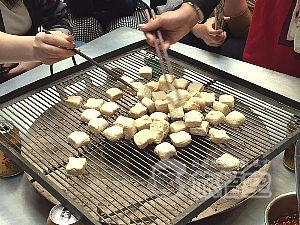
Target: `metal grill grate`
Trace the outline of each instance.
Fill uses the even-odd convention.
[[[91,97],[101,98],[108,100],[105,94],[106,89],[116,86],[116,82],[99,69],[91,67],[33,93],[16,102],[1,108],[1,117],[13,122],[20,131],[22,143],[22,155],[19,160],[28,165],[25,170],[33,177],[32,182],[36,180],[58,200],[70,207],[71,212],[80,217],[88,224],[106,223],[111,224],[182,224],[192,219],[195,215],[203,210],[208,199],[212,199],[214,194],[225,189],[237,176],[242,175],[250,168],[254,166],[258,159],[267,159],[270,152],[281,152],[284,148],[284,143],[292,143],[287,137],[287,128],[289,133],[300,136],[299,112],[284,105],[272,104],[252,95],[247,89],[222,82],[215,79],[207,72],[171,57],[174,73],[178,77],[182,77],[190,81],[203,83],[207,92],[215,92],[217,97],[225,93],[233,95],[236,100],[234,109],[243,113],[247,120],[241,128],[233,129],[223,124],[217,126],[226,130],[231,138],[230,143],[217,145],[210,142],[208,137],[192,136],[193,142],[185,148],[177,149],[178,157],[162,163],[153,152],[154,144],[140,151],[131,140],[124,140],[114,143],[109,142],[101,135],[89,135],[92,141],[89,145],[76,150],[66,143],[66,137],[75,130],[89,132],[86,124],[80,122],[80,115],[83,109],[73,110],[65,107],[63,99],[69,95],[76,94],[81,95],[85,101]],[[138,69],[145,64],[153,67],[153,80],[157,81],[161,73],[153,51],[147,47],[143,47],[109,60],[105,65],[109,68],[120,68],[124,70],[126,75],[144,83],[148,82],[138,77]],[[215,160],[226,152],[231,154],[240,159],[241,163],[240,173],[219,171],[215,165]],[[78,177],[68,175],[65,171],[69,156],[78,156],[87,158],[88,162],[87,173]],[[111,125],[119,115],[127,116],[129,110],[138,100],[126,92],[123,98],[117,101],[122,109],[115,115],[107,119]],[[212,108],[206,107],[205,115]]]

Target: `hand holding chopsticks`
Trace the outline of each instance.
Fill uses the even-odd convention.
[[[173,75],[173,69],[171,64],[169,58],[167,51],[164,45],[164,41],[161,33],[160,30],[156,30],[153,34],[155,38],[154,44],[155,46],[156,52],[158,56],[161,69],[163,74],[167,74],[165,70],[164,63],[165,62],[167,66],[168,72],[168,73]],[[148,10],[145,11],[148,22],[152,21],[151,20],[151,18]],[[155,13],[153,9],[151,9],[151,15],[153,19],[156,19],[156,17]],[[164,54],[161,54],[161,50],[162,48],[162,53]]]
[[[73,49],[69,49],[84,58],[93,65],[94,65],[99,68],[103,70],[108,74],[120,82],[134,91],[134,93],[136,93],[136,89],[130,84],[124,80],[120,78],[120,74],[107,68],[85,54],[83,53],[79,50],[75,48],[71,48]],[[45,33],[50,34],[52,33],[47,30],[43,30]]]

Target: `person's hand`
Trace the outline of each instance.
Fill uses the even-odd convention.
[[[224,31],[220,29],[216,30],[214,29],[215,25],[215,17],[212,17],[208,19],[207,20],[204,24],[197,24],[192,28],[192,32],[197,38],[201,38],[207,45],[215,47],[218,47],[222,45],[226,39],[227,36],[225,31]]]
[[[7,63],[2,65],[3,68],[11,68],[4,76],[8,79],[10,79],[21,74],[30,70],[42,64],[41,62],[22,62],[18,63]]]
[[[70,57],[74,55],[75,53],[69,49],[75,48],[75,44],[73,43],[74,39],[74,37],[70,35],[65,34],[60,31],[51,31],[51,34],[47,34],[43,32],[38,33],[35,38],[34,41],[33,46],[34,56],[40,61],[45,64],[50,65],[62,60]]]
[[[170,45],[175,43],[188,33],[189,33],[192,28],[198,21],[200,19],[195,9],[191,6],[186,3],[184,3],[178,10],[166,12],[162,14],[157,16],[156,19],[152,20],[146,24],[139,25],[139,29],[145,33],[147,43],[152,46],[155,46],[155,41],[157,42],[152,32],[158,29],[161,31],[164,41],[164,46],[167,50],[170,46]]]

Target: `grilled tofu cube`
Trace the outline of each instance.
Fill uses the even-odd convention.
[[[167,113],[169,112],[168,107],[168,101],[166,100],[157,100],[153,103],[155,103],[155,108],[157,112],[162,112]]]
[[[146,97],[144,97],[141,101],[141,102],[147,109],[149,113],[153,113],[155,110],[155,104],[150,98]]]
[[[185,131],[181,131],[177,133],[172,133],[169,135],[172,143],[175,147],[179,147],[181,148],[186,146],[191,143],[192,139],[190,134]]]
[[[152,99],[155,103],[156,100],[165,100],[167,96],[167,94],[163,91],[158,91],[156,92],[152,92]]]
[[[186,101],[184,105],[183,104],[183,108],[184,112],[187,112],[193,110],[199,111],[200,110],[200,106],[196,103],[191,101]]]
[[[159,89],[159,82],[151,81],[145,84],[148,88],[149,86],[149,89],[153,92],[157,92]]]
[[[166,160],[172,157],[177,155],[176,148],[171,144],[167,142],[162,142],[164,143],[159,144],[155,147],[154,152],[161,160]]]
[[[107,128],[109,124],[105,119],[101,118],[94,118],[89,121],[88,126],[89,131],[90,131],[95,134],[98,134],[102,132]]]
[[[129,111],[129,116],[132,118],[136,119],[141,117],[147,113],[147,108],[145,106],[140,103],[136,103],[136,105],[132,107]]]
[[[169,104],[168,103],[168,108],[170,115],[171,120],[175,121],[178,120],[182,120],[184,117],[184,112],[183,107],[174,107],[173,105]]]
[[[82,121],[88,123],[91,119],[99,117],[101,114],[98,110],[94,109],[85,109],[82,113],[80,118],[81,120]]]
[[[201,99],[202,97],[205,101],[207,106],[212,106],[214,101],[215,101],[215,93],[201,92]]]
[[[191,82],[187,88],[187,90],[191,92],[193,91],[197,91],[202,92],[204,89],[204,85],[200,83],[194,82],[192,82],[192,84]]]
[[[184,120],[187,127],[197,127],[201,126],[202,121],[204,117],[203,114],[198,111],[193,110],[188,112],[185,115]]]
[[[216,101],[213,103],[213,108],[214,110],[222,112],[225,116],[229,113],[230,109],[229,111],[229,106],[227,104]]]
[[[73,147],[77,149],[81,147],[90,143],[90,139],[89,135],[84,132],[78,131],[73,131],[67,138],[67,142],[73,146]]]
[[[166,113],[160,112],[155,112],[151,114],[150,115],[150,119],[151,117],[152,121],[157,120],[164,120],[168,121],[168,115]]]
[[[144,66],[140,68],[138,73],[140,74],[138,75],[146,79],[151,79],[152,77],[152,68],[148,66]]]
[[[219,102],[226,104],[230,107],[228,108],[232,108],[234,105],[235,101],[234,96],[226,94],[222,94],[224,95],[220,95],[219,98]]]
[[[200,97],[191,97],[189,100],[189,101],[194,102],[199,106],[201,111],[204,111],[206,106],[206,103],[204,99]]]
[[[236,128],[240,126],[244,123],[246,119],[244,115],[240,112],[236,111],[233,111],[229,113],[225,118],[225,123],[234,128]]]
[[[146,115],[142,116],[142,117],[135,120],[136,124],[136,126],[139,131],[145,129],[150,129],[150,124],[152,123],[152,119],[147,115]]]
[[[104,103],[100,109],[101,114],[107,116],[111,117],[113,115],[119,111],[120,109],[119,105],[117,103],[113,102],[108,102]]]
[[[72,95],[74,96],[68,96],[68,97],[65,101],[66,106],[70,108],[77,108],[77,109],[81,107],[83,102],[83,98],[80,96],[76,96]]]
[[[102,133],[109,141],[114,142],[115,142],[119,140],[124,137],[124,135],[123,128],[119,126],[114,125],[114,126],[109,127],[105,129]]]
[[[154,138],[152,135],[151,131],[147,129],[144,129],[138,132],[134,135],[134,141],[138,148],[143,149],[153,142]]]
[[[239,167],[240,163],[239,159],[227,153],[225,153],[220,157],[216,159],[216,167],[217,165],[218,169],[228,171],[237,170]]]
[[[216,126],[223,122],[225,119],[225,117],[223,113],[219,111],[212,110],[206,115],[205,120],[209,122],[211,125]]]
[[[189,85],[189,81],[185,80],[187,79],[181,78],[177,78],[179,79],[174,79],[173,83],[172,83],[175,88],[178,89],[187,89],[188,85]]]
[[[162,139],[168,135],[169,131],[169,123],[167,121],[163,120],[156,120],[151,123],[153,124],[150,124],[150,131],[152,132],[154,139],[154,141],[153,142],[157,144],[161,143]]]
[[[176,121],[170,124],[169,132],[172,133],[176,133],[182,131],[188,131],[188,127],[186,125],[184,121]]]
[[[230,141],[230,137],[227,134],[225,130],[220,130],[215,128],[211,128],[209,131],[210,139],[213,143],[228,143]]]
[[[138,89],[137,96],[139,100],[141,100],[145,97],[150,98],[152,97],[152,93],[149,87],[148,87],[144,85],[142,86]]]
[[[170,74],[164,74],[162,75],[161,75],[158,82],[159,82],[159,90],[162,91],[169,92],[175,89],[175,88],[172,84],[175,78],[175,76]]]
[[[128,83],[133,83],[134,81],[134,79],[129,77],[125,75],[124,75],[120,77],[121,79]],[[127,86],[122,83],[119,81],[117,81],[117,85],[119,88],[125,90],[123,89],[127,89]]]
[[[104,100],[103,99],[89,98],[85,104],[83,106],[84,109],[91,109],[100,110],[101,106],[104,104]]]
[[[205,121],[202,121],[201,126],[197,127],[191,127],[189,131],[191,133],[189,134],[200,136],[206,136],[208,134],[209,126],[209,122]]]
[[[129,117],[126,121],[126,122],[123,126],[124,135],[125,139],[128,139],[126,140],[132,139],[137,132],[137,128],[136,125],[135,120],[134,120],[130,118]]]
[[[123,97],[123,93],[122,90],[121,90],[118,88],[111,88],[107,90],[106,93],[107,97],[111,100],[109,101],[114,101],[118,100]]]
[[[83,174],[84,173],[87,166],[87,162],[86,158],[81,158],[69,157],[69,159],[68,163],[66,167],[66,172],[71,175],[78,176]]]
[[[167,94],[166,98],[169,102],[169,104],[171,104],[175,107],[179,107],[184,105],[184,104],[190,97],[190,93],[186,90],[180,89],[176,89]]]

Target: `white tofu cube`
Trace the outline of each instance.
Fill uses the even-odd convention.
[[[109,124],[105,119],[101,118],[94,118],[89,121],[88,126],[89,131],[90,131],[95,134],[98,134],[102,132],[107,128]]]
[[[244,123],[246,119],[244,115],[240,112],[236,111],[233,111],[229,113],[225,118],[225,123],[234,128],[236,128],[240,126]]]
[[[119,140],[124,137],[124,135],[123,128],[119,126],[114,125],[114,126],[109,127],[105,129],[102,133],[109,141],[114,142],[115,142]]]
[[[178,89],[187,89],[188,85],[189,85],[189,81],[185,80],[187,79],[181,78],[177,78],[179,79],[174,79],[173,83],[172,83],[175,88]]]
[[[178,120],[182,120],[184,117],[184,112],[183,107],[178,107],[176,108],[170,104],[168,104],[168,108],[170,115],[171,120],[175,121]]]
[[[131,118],[122,116],[119,116],[113,124],[119,126],[123,128],[123,131],[125,139],[129,139],[133,138],[134,134],[138,131],[137,130],[135,123],[135,120]]]
[[[215,128],[211,128],[209,131],[210,139],[213,143],[228,143],[230,141],[230,137],[227,134],[225,130],[220,130]]]
[[[156,100],[165,100],[167,96],[167,94],[163,91],[158,91],[156,92],[152,92],[152,99],[155,103]]]
[[[140,68],[138,74],[139,72],[139,76],[141,76],[143,78],[147,79],[151,79],[152,77],[152,68],[148,66],[144,66]]]
[[[215,93],[201,92],[201,96],[205,101],[207,106],[212,106],[214,101],[215,101]]]
[[[137,96],[139,100],[141,100],[145,97],[150,98],[152,97],[152,93],[149,87],[148,87],[144,85],[140,87],[137,92]]]
[[[229,106],[227,104],[216,101],[213,103],[213,108],[215,111],[219,111],[222,112],[225,116],[229,113],[230,109],[229,111]]]
[[[206,115],[205,120],[209,122],[211,125],[216,126],[223,122],[225,119],[225,117],[223,113],[219,111],[212,110]]]
[[[204,117],[203,114],[198,111],[193,110],[188,112],[185,115],[184,120],[187,127],[197,127],[201,126],[202,121]]]
[[[175,88],[172,84],[175,78],[175,76],[170,74],[163,74],[165,75],[161,75],[158,82],[159,82],[159,90],[161,91],[165,91],[169,92],[175,89]]]
[[[147,115],[146,115],[142,116],[142,117],[135,120],[136,126],[139,131],[145,129],[150,129],[150,124],[152,123],[152,119]]]
[[[101,114],[98,110],[94,109],[85,109],[82,113],[80,118],[81,120],[82,121],[88,123],[91,119],[99,117]]]
[[[191,92],[192,91],[197,91],[202,92],[204,89],[204,85],[200,83],[194,82],[192,82],[192,84],[191,82],[187,88],[187,90]]]
[[[67,97],[69,98],[65,99],[65,103],[67,107],[72,108],[77,108],[77,109],[81,107],[83,102],[83,98],[80,96],[69,96]]]
[[[155,110],[155,104],[150,98],[146,97],[144,97],[141,101],[141,102],[147,109],[149,113],[153,113]]]
[[[159,82],[151,81],[145,84],[148,88],[149,87],[152,92],[157,92],[159,89]]]
[[[67,165],[66,166],[66,172],[71,175],[78,176],[83,174],[84,173],[87,166],[87,162],[86,158],[81,158],[69,157],[69,160]]]
[[[221,170],[230,171],[239,169],[240,162],[239,159],[227,153],[225,153],[220,157],[216,159],[216,164],[217,168]]]
[[[169,123],[167,121],[163,120],[156,120],[151,123],[153,124],[150,124],[150,131],[152,132],[154,139],[154,141],[153,142],[157,144],[161,143],[162,139],[168,135],[169,131]]]
[[[136,119],[141,117],[147,113],[147,108],[145,106],[140,103],[136,103],[136,105],[132,107],[129,111],[129,116],[132,118]]]
[[[171,144],[167,142],[162,142],[164,143],[159,144],[155,147],[154,152],[161,160],[166,160],[174,156],[177,156],[176,148]]]
[[[170,124],[169,132],[172,133],[176,133],[182,131],[188,131],[188,127],[186,126],[184,121],[176,121]]]
[[[186,90],[180,89],[176,89],[167,94],[166,98],[169,102],[169,104],[171,104],[177,107],[183,106],[186,101],[190,98],[190,93]]]
[[[120,77],[121,79],[128,83],[133,83],[134,81],[134,79],[129,77],[125,75],[124,75]],[[122,83],[119,81],[117,81],[117,86],[121,89],[127,89],[127,86]]]
[[[78,131],[73,131],[67,138],[67,142],[73,146],[73,147],[77,149],[81,147],[90,143],[90,139],[89,135],[84,132]]]
[[[104,100],[103,99],[89,98],[85,104],[83,106],[84,109],[91,109],[100,110],[101,106],[104,104]]]
[[[202,121],[201,126],[199,127],[191,127],[189,131],[191,133],[189,134],[200,136],[206,136],[208,134],[209,126],[209,122],[206,121]]]
[[[120,109],[119,105],[117,103],[113,102],[108,102],[104,103],[100,109],[101,114],[107,116],[111,117],[113,115],[119,111]]]
[[[194,102],[199,106],[201,111],[204,111],[206,106],[206,102],[203,98],[199,97],[192,97],[188,100],[191,102]]]
[[[222,94],[224,95],[220,95],[219,98],[219,102],[226,104],[230,107],[228,108],[232,108],[234,105],[235,101],[234,96],[226,94]]]
[[[157,120],[164,120],[168,121],[169,119],[168,120],[168,115],[166,113],[160,112],[155,112],[151,114],[150,115],[150,119],[151,117],[152,121]]]
[[[200,106],[196,103],[191,101],[186,101],[183,106],[183,108],[184,112],[188,112],[192,110],[200,111],[198,110],[200,110]]]
[[[150,130],[146,129],[144,129],[138,132],[134,135],[134,141],[135,143],[139,149],[143,149],[153,142],[154,139]]]
[[[169,112],[168,107],[168,101],[166,100],[157,100],[153,103],[155,103],[155,108],[157,112],[162,112],[167,113]]]
[[[122,90],[121,90],[118,88],[111,88],[107,90],[106,93],[107,97],[111,100],[109,101],[114,101],[118,100],[123,97],[123,93]]]
[[[190,134],[185,131],[181,131],[177,133],[172,133],[169,135],[172,143],[175,147],[177,147],[181,148],[186,146],[191,143],[192,139]]]

